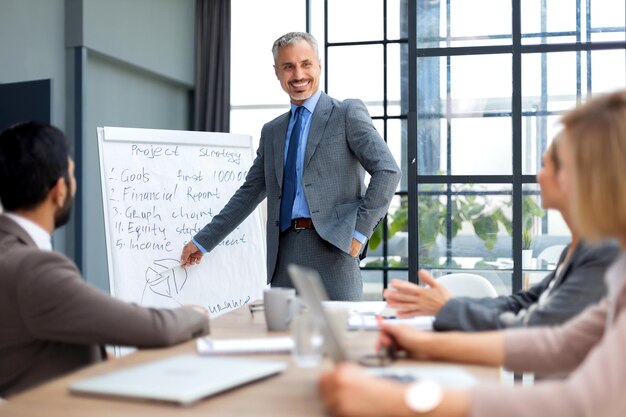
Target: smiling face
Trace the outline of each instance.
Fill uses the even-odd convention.
[[[295,105],[300,105],[318,91],[321,71],[321,63],[313,47],[305,40],[301,40],[293,44],[280,48],[274,65],[276,77],[280,82],[282,89],[290,96],[291,102]]]

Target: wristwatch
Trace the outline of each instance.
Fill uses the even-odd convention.
[[[417,413],[425,413],[433,410],[440,404],[443,396],[443,391],[439,383],[429,380],[420,380],[411,384],[410,384],[405,393],[405,404],[413,411]]]

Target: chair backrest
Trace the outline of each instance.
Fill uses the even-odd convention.
[[[549,265],[556,265],[558,262],[560,256],[564,249],[565,249],[566,245],[553,245],[546,248],[539,253],[537,257],[537,265],[541,267],[542,265],[542,261]]]
[[[475,297],[479,298],[484,297],[496,297],[497,293],[495,287],[485,278],[477,274],[465,273],[455,273],[443,276],[437,279],[438,282],[451,292],[454,297]]]

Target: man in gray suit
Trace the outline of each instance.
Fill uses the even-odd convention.
[[[51,250],[51,233],[68,221],[76,185],[73,162],[69,157],[67,140],[61,131],[51,126],[34,123],[26,123],[9,128],[0,134],[0,200],[6,213],[0,215],[0,396],[6,397],[99,360],[104,356],[100,345],[114,344],[144,347],[160,347],[174,344],[208,333],[208,316],[194,308],[184,307],[176,309],[148,309],[117,300],[85,283],[74,263],[64,256]]]
[[[204,254],[214,248],[246,218],[263,199],[267,197],[267,277],[272,286],[293,287],[285,268],[292,262],[319,270],[330,298],[334,300],[359,300],[363,292],[359,265],[359,256],[364,245],[386,213],[400,179],[400,171],[387,146],[374,127],[364,104],[358,100],[337,101],[319,90],[321,67],[316,40],[309,33],[291,32],[277,39],[272,47],[275,73],[284,91],[291,97],[291,111],[276,118],[263,127],[256,158],[244,183],[218,215],[186,244],[181,255],[181,263],[186,266],[198,263]],[[366,170],[371,176],[368,187],[363,183]]]

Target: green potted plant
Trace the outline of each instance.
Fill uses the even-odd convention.
[[[512,236],[512,222],[505,214],[501,206],[492,211],[489,197],[469,194],[457,194],[451,203],[451,238],[455,237],[465,222],[472,225],[475,235],[482,240],[487,250],[492,250],[497,242],[498,232],[501,226]],[[445,237],[447,232],[447,208],[439,195],[421,195],[418,200],[418,224],[419,254],[420,264],[434,267],[441,266],[438,260],[433,256],[432,251],[436,244],[436,239],[440,235]],[[532,243],[532,236],[531,231],[536,217],[543,217],[543,211],[535,202],[532,197],[527,195],[523,199],[523,233],[524,247],[529,249]],[[388,216],[388,240],[398,232],[408,230],[408,206],[407,199],[403,195],[400,207]],[[374,250],[382,241],[382,222],[369,240],[370,249]],[[389,260],[389,266],[406,266],[406,260]],[[456,191],[468,191],[473,189],[473,184],[466,184]],[[381,266],[381,261],[368,262],[368,266]],[[433,189],[424,186],[421,191],[429,191]],[[429,187],[443,187],[437,184]],[[448,263],[448,267],[453,266]]]
[[[532,232],[528,229],[523,229],[522,234],[522,268],[527,269],[531,268],[532,260],[532,256],[533,252],[531,247],[533,238],[532,237]]]

